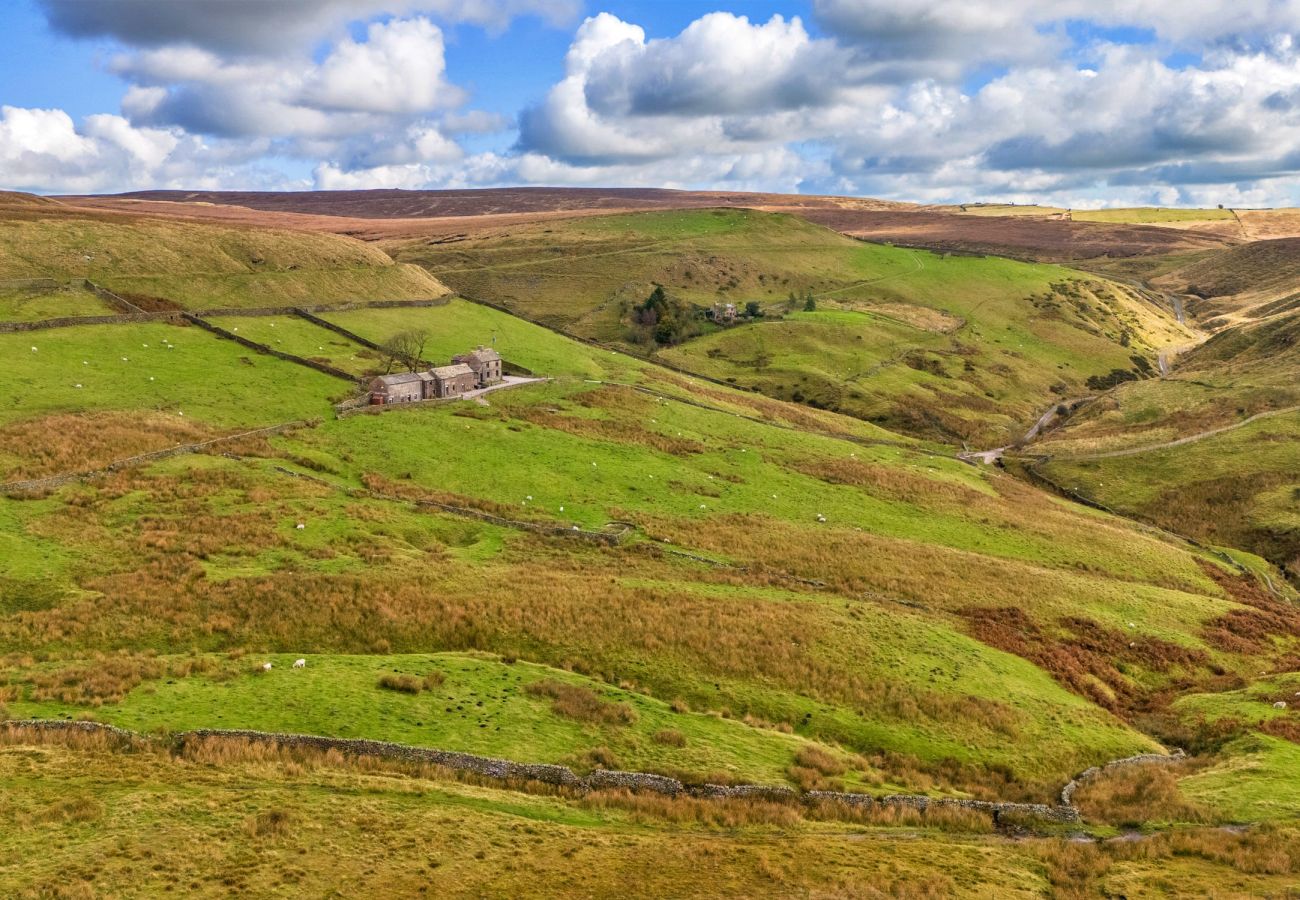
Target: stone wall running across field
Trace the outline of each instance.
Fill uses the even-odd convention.
[[[417,308],[437,307],[449,303],[449,297],[421,300],[359,301],[296,307],[279,306],[244,308],[221,308],[195,311],[198,316],[231,316],[262,317],[294,315],[298,309],[311,313],[348,311],[362,309]],[[0,333],[26,332],[77,326],[127,324],[158,321],[178,323],[184,322],[182,310],[165,310],[153,312],[140,311],[98,316],[69,316],[34,321],[0,322]],[[114,304],[117,308],[138,310],[138,307]],[[104,290],[91,284],[91,289],[97,291]]]
[[[874,796],[830,791],[801,792],[783,786],[688,784],[673,778],[650,773],[598,770],[582,777],[565,765],[531,764],[458,752],[379,741],[253,731],[200,729],[172,735],[177,750],[197,741],[234,739],[292,749],[298,748],[319,752],[336,751],[348,755],[436,765],[496,780],[539,782],[580,792],[611,789],[704,799],[755,799],[775,802],[816,804],[837,802],[857,809],[880,808],[902,808],[918,810],[965,809],[988,814],[996,824],[1005,816],[1071,825],[1082,821],[1073,806],[984,801],[907,795]],[[13,720],[0,723],[0,731],[100,734],[127,745],[145,740],[141,735],[101,723],[54,720]]]
[[[197,315],[190,313],[181,313],[182,317],[187,321],[219,336],[247,347],[257,352],[310,368],[330,376],[354,383],[359,380],[349,373],[324,363],[276,350],[268,345],[250,340],[220,326],[216,325]]]
[[[170,447],[114,461],[101,468],[0,484],[0,495],[21,494],[50,490],[72,482],[105,474],[116,470],[193,452],[198,452],[220,444],[244,438],[273,435],[314,424],[307,421],[294,421],[210,439],[204,441]]]
[[[1071,805],[1073,796],[1077,789],[1085,782],[1112,771],[1134,765],[1151,764],[1167,764],[1180,762],[1186,759],[1186,753],[1181,749],[1177,749],[1171,754],[1159,754],[1153,753],[1141,754],[1112,761],[1101,766],[1093,766],[1078,775],[1064,786],[1059,797],[1062,804]]]

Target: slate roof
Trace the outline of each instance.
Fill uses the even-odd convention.
[[[387,387],[409,384],[422,381],[421,373],[402,373],[383,376],[381,376],[375,380]]]
[[[463,375],[473,375],[475,374],[469,366],[464,364],[456,364],[434,368],[431,371],[433,376],[440,379],[447,379]]]

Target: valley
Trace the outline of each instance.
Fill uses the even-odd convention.
[[[110,895],[162,874],[193,893],[367,891],[419,882],[452,895],[544,896],[568,888],[605,896],[632,877],[656,893],[685,893],[704,869],[721,895],[1018,895],[1186,892],[1211,883],[1238,895],[1281,893],[1294,874],[1300,632],[1300,422],[1290,241],[1216,232],[1233,213],[1133,210],[1062,220],[1063,209],[942,209],[830,197],[626,191],[348,193],[344,196],[209,194],[0,199],[0,821],[0,886],[35,897],[58,876]],[[507,373],[538,380],[472,399],[374,406],[365,386],[376,376],[441,363],[481,345],[500,353]],[[407,757],[248,739],[247,731],[389,744],[569,770],[585,787],[487,775]],[[1053,247],[1062,224],[1115,253],[1021,253],[1027,237]],[[916,216],[908,242],[846,225],[839,216]],[[1088,768],[1147,754],[1084,781],[1068,807],[1061,788]],[[37,864],[5,863],[49,846]]]

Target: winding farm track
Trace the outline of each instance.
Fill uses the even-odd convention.
[[[1159,451],[1185,445],[1236,430],[1261,420],[1294,413],[1300,413],[1300,405],[1258,413],[1236,423],[1212,429],[1162,443],[1105,452],[1067,456],[1051,456],[1053,462],[1072,462],[1124,457]]]

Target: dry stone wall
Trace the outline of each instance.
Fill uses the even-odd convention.
[[[179,445],[114,461],[101,468],[40,478],[0,484],[0,494],[19,494],[49,490],[80,480],[93,477],[117,470],[192,452],[197,452],[219,444],[243,438],[276,434],[312,424],[306,421],[295,421],[183,445]]]
[[[905,795],[874,796],[830,791],[799,792],[785,786],[690,784],[652,773],[597,770],[584,777],[564,765],[530,764],[470,754],[380,741],[239,730],[198,729],[173,735],[177,747],[210,739],[236,739],[288,748],[301,748],[319,752],[335,751],[350,755],[432,764],[501,781],[534,781],[583,792],[609,789],[711,799],[756,799],[792,803],[841,803],[858,809],[906,807],[923,812],[930,809],[967,809],[989,814],[995,822],[1008,815],[1070,825],[1081,821],[1078,811],[1069,805],[1049,806],[1044,804],[1010,803]],[[141,741],[142,737],[123,729],[97,723],[53,720],[15,720],[0,724],[9,731],[102,733],[126,743]]]
[[[1112,761],[1101,766],[1093,766],[1078,775],[1063,787],[1060,796],[1061,804],[1071,805],[1073,795],[1082,784],[1105,773],[1129,766],[1147,764],[1167,764],[1180,762],[1186,759],[1186,754],[1181,748],[1170,754],[1140,754]]]
[[[330,376],[355,383],[358,379],[349,373],[324,363],[279,351],[267,345],[250,340],[212,323],[192,313],[181,313],[182,317],[187,321],[219,336],[247,347],[257,352],[310,368]]]

